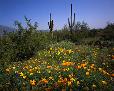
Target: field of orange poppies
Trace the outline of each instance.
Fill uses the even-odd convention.
[[[108,49],[106,48],[100,49],[96,47],[85,46],[79,45],[78,46],[72,45],[61,46],[62,44],[63,43],[59,43],[52,45],[48,48],[41,51],[37,53],[37,55],[24,62],[14,62],[6,67],[2,73],[2,85],[0,88],[2,90],[9,91],[7,90],[22,91],[102,91],[112,91],[114,84],[114,80],[113,82],[114,77],[113,68],[111,67],[114,63],[114,55],[108,54]],[[111,49],[113,53],[114,49]]]

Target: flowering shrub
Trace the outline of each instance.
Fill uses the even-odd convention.
[[[4,73],[10,80],[3,84],[1,85],[5,85],[8,84],[8,86],[12,85],[13,87],[14,88],[23,91],[23,90],[27,91],[32,90],[44,91],[63,90],[71,91],[78,90],[91,90],[89,91],[98,90],[104,90],[111,91],[113,87],[113,82],[112,80],[114,76],[114,74],[111,73],[107,70],[99,65],[98,64],[99,55],[103,54],[102,53],[102,50],[98,48],[94,48],[85,46],[77,46],[70,48],[66,48],[64,47],[65,45],[61,47],[55,46],[52,45],[50,48],[39,51],[35,57],[28,60],[22,63],[23,62],[17,62],[13,63],[7,67],[6,68],[4,72],[6,73]],[[107,66],[109,65],[107,64],[106,64]]]

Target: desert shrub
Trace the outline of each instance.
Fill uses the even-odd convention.
[[[113,37],[114,33],[114,23],[111,23],[107,24],[107,25],[104,29],[102,36],[104,39],[105,40],[113,40],[114,42],[114,35]]]
[[[59,47],[67,49],[70,49],[75,47],[75,44],[69,41],[60,41],[62,42],[58,42],[54,44],[49,45],[49,49],[51,46],[52,48]]]
[[[52,40],[50,39],[49,34],[48,32],[42,32],[37,30],[36,24],[36,22],[33,26],[30,21],[26,18],[26,20],[27,28],[24,28],[20,22],[16,21],[15,23],[17,27],[17,30],[14,32],[7,33],[7,35],[3,36],[2,35],[0,47],[1,52],[0,50],[0,55],[1,65],[3,65],[8,62],[21,61],[26,60],[30,58],[35,55],[36,52],[45,48],[49,45],[47,44],[50,44]]]
[[[70,35],[70,31],[66,30],[62,30],[64,29],[56,31],[53,32],[54,36],[53,40],[54,38],[54,42],[55,41],[59,42],[65,40],[71,40]]]

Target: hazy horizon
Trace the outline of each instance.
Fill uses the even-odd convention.
[[[114,0],[93,0],[95,1],[89,0],[0,0],[0,25],[2,25],[14,27],[14,21],[17,20],[21,22],[22,22],[23,25],[25,25],[24,16],[28,17],[28,19],[32,19],[32,22],[38,22],[39,29],[42,30],[47,30],[48,28],[48,24],[50,11],[52,14],[52,18],[54,21],[54,29],[58,29],[62,28],[65,24],[68,24],[68,17],[70,17],[70,5],[72,2],[73,6],[73,14],[75,11],[76,15],[76,22],[79,21],[83,21],[87,22],[91,29],[92,28],[102,28],[107,25],[105,24],[108,22],[114,22],[114,10],[113,12],[114,4]]]

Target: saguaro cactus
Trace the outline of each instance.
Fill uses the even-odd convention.
[[[70,16],[71,20],[70,21],[68,17],[68,22],[71,34],[72,34],[73,28],[75,24],[75,12],[74,15],[74,21],[72,18],[72,3],[71,6],[71,18]]]
[[[51,18],[51,12],[50,15],[50,21],[48,23],[49,28],[51,33],[52,33],[54,24],[53,25],[53,20]]]

